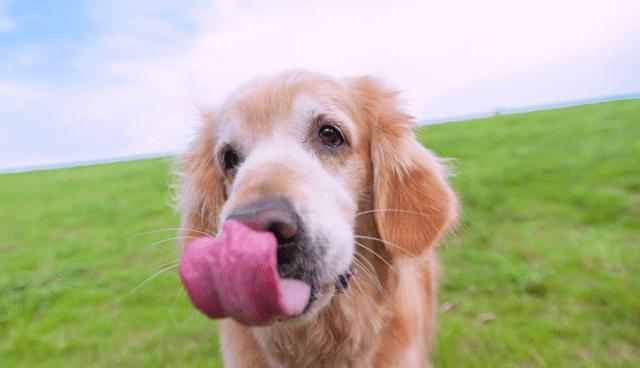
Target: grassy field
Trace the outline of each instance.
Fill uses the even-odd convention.
[[[434,360],[437,367],[640,367],[640,100],[628,100],[424,127],[419,130],[420,138],[440,155],[453,158],[454,184],[464,203],[464,216],[459,230],[439,249],[445,272],[440,294],[441,309]],[[220,366],[215,324],[194,312],[182,291],[175,271],[171,270],[141,284],[179,254],[172,239],[179,216],[171,210],[170,178],[167,160],[157,159],[47,171],[0,175],[0,367],[63,367]]]

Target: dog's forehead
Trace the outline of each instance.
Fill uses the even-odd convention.
[[[272,136],[275,132],[280,136],[300,137],[304,134],[310,122],[319,115],[327,115],[331,118],[339,121],[349,129],[353,129],[353,123],[347,113],[348,96],[340,82],[332,79],[306,76],[287,76],[265,80],[256,80],[242,87],[230,96],[219,111],[219,134],[222,140],[234,140],[243,139],[243,144],[252,145],[256,140]]]

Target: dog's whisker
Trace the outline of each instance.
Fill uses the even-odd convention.
[[[178,264],[180,261],[180,259],[175,259],[156,266],[151,267],[147,272],[152,272],[158,269],[174,264]]]
[[[431,217],[427,214],[416,211],[404,209],[394,208],[382,208],[380,209],[374,209],[362,211],[355,214],[355,217],[371,213],[380,212],[397,212],[416,215],[427,217]]]
[[[361,254],[357,252],[355,252],[353,257],[357,257],[353,259],[355,260],[356,258],[360,260],[360,264],[361,262],[364,266],[368,266],[366,268],[372,272],[375,272],[375,268],[374,267],[368,258]]]
[[[356,286],[360,292],[362,294],[360,295],[365,295],[364,291],[361,286],[359,282],[359,280],[357,280],[357,276],[356,278],[354,274],[354,277],[352,277],[354,281],[354,286]]]
[[[197,239],[197,237],[189,236],[175,236],[177,237],[173,237],[160,240],[152,243],[144,247],[138,251],[138,254],[142,253],[153,247],[163,243],[175,240],[184,239]]]
[[[377,273],[374,266],[369,258],[358,252],[354,252],[354,256],[358,258],[361,264],[362,264],[367,267],[365,268],[374,276],[374,278]],[[377,276],[376,279],[378,279]]]
[[[359,280],[356,276],[354,279],[355,283],[354,284],[358,289],[360,291],[360,295],[371,302],[371,304],[376,304],[375,300],[373,298],[370,293],[365,291],[364,289],[366,285],[366,283],[364,287],[363,284],[363,280]],[[386,298],[386,294],[383,293],[383,297],[384,295]],[[351,297],[356,297],[354,296],[353,296]]]
[[[385,294],[385,290],[384,289],[378,280],[367,271],[365,266],[364,266],[360,263],[356,261],[354,265],[362,270],[367,276],[371,281],[371,282],[375,289],[377,289],[379,293],[384,295]]]
[[[142,283],[132,290],[132,292],[135,292],[150,281],[157,277],[163,273],[168,271],[178,266],[178,264],[173,264],[167,267],[166,267],[155,273],[143,281]]]
[[[429,267],[428,261],[419,257],[419,256],[408,251],[397,244],[386,240],[374,237],[364,236],[355,234],[357,235],[353,236],[356,238],[372,240],[381,242],[401,250],[412,257],[413,260],[421,263]],[[425,279],[420,274],[415,274],[422,279]],[[393,267],[390,268],[397,274],[397,272]],[[367,248],[369,250],[371,249]]]
[[[175,315],[176,307],[178,303],[178,301],[181,295],[183,295],[183,290],[185,290],[181,287],[178,287],[178,291],[173,299],[170,310],[173,318],[175,318]]]
[[[367,247],[363,244],[356,241],[354,241],[355,244],[366,250],[384,262],[389,268],[391,270],[395,273],[397,273],[397,272],[391,264],[378,253],[371,249]]]
[[[384,293],[384,290],[380,282],[368,267],[365,266],[363,262],[358,260],[359,259],[354,258],[353,261],[355,265],[360,267],[363,272],[367,275],[378,288],[381,293]]]
[[[171,231],[188,231],[201,234],[205,236],[213,236],[215,235],[211,234],[195,229],[187,228],[169,227],[171,228],[162,228],[149,231],[147,231],[135,234],[131,236],[133,238],[138,237],[144,235],[155,233]]]
[[[355,234],[354,236],[355,238],[364,239],[382,242],[383,243],[397,248],[403,251],[409,255],[413,257],[417,257],[418,255],[411,252],[399,245],[390,241],[375,237],[361,235]]]
[[[365,292],[359,280],[353,280],[357,282],[355,282],[354,285],[358,290],[360,292],[360,296],[364,297],[366,299],[370,302],[375,305],[375,301],[370,294]],[[352,294],[349,297],[357,302],[356,296]]]

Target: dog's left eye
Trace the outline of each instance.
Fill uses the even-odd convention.
[[[323,125],[320,129],[318,134],[321,142],[325,145],[334,148],[339,146],[344,143],[344,138],[340,132],[336,127],[329,125]]]

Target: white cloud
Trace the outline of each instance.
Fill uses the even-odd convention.
[[[216,105],[238,84],[259,74],[267,74],[291,67],[303,67],[341,76],[374,72],[402,90],[411,113],[421,118],[433,118],[487,111],[497,106],[529,104],[598,95],[618,91],[596,83],[581,92],[572,87],[583,76],[567,72],[573,63],[587,64],[581,70],[597,72],[608,65],[596,65],[594,55],[613,53],[613,45],[628,44],[639,31],[640,1],[558,1],[544,0],[524,2],[502,1],[397,1],[392,3],[376,1],[333,1],[270,1],[268,6],[250,2],[219,1],[212,3],[199,3],[191,7],[165,2],[144,6],[127,2],[103,3],[90,14],[109,31],[79,50],[71,62],[79,80],[67,85],[36,85],[27,82],[0,80],[0,99],[10,100],[14,110],[21,108],[34,119],[48,118],[51,129],[70,129],[77,134],[96,137],[116,134],[124,140],[118,155],[177,150],[183,146],[197,115],[196,105]],[[517,83],[504,83],[505,78],[520,78],[527,89],[519,89]],[[479,86],[489,86],[481,98],[473,98]],[[166,13],[181,13],[181,22],[169,20]],[[549,78],[546,84],[535,85],[537,78]],[[28,110],[28,104],[39,108]]]
[[[425,117],[429,112],[422,107],[428,99],[447,90],[471,84],[482,79],[518,72],[558,62],[600,49],[606,52],[606,45],[617,37],[631,31],[640,13],[640,3],[628,1],[625,6],[597,2],[571,1],[535,1],[526,5],[513,1],[465,2],[434,1],[430,2],[396,2],[392,4],[372,2],[292,2],[285,12],[256,8],[234,8],[227,5],[224,20],[207,27],[194,41],[194,47],[186,57],[190,64],[189,70],[196,70],[198,77],[194,79],[200,95],[218,85],[219,90],[257,73],[269,73],[287,66],[304,66],[335,74],[359,74],[373,71],[385,76],[405,91],[414,114]]]
[[[175,77],[171,88],[181,88],[183,95],[204,103],[218,102],[237,84],[257,74],[267,74],[290,67],[304,67],[338,75],[362,74],[373,72],[385,77],[404,91],[413,114],[425,118],[432,112],[426,109],[427,101],[444,93],[490,78],[521,73],[573,59],[598,51],[607,52],[607,46],[618,38],[633,31],[640,12],[640,3],[629,1],[614,4],[597,1],[538,1],[523,5],[508,1],[474,2],[395,2],[391,5],[377,2],[284,2],[286,6],[264,7],[226,1],[217,3],[200,11],[198,33],[188,36],[174,53],[152,60],[126,60],[110,65],[116,70],[131,77],[151,81],[170,72]],[[459,112],[447,111],[442,113],[455,114]],[[459,108],[464,110],[464,101]]]

